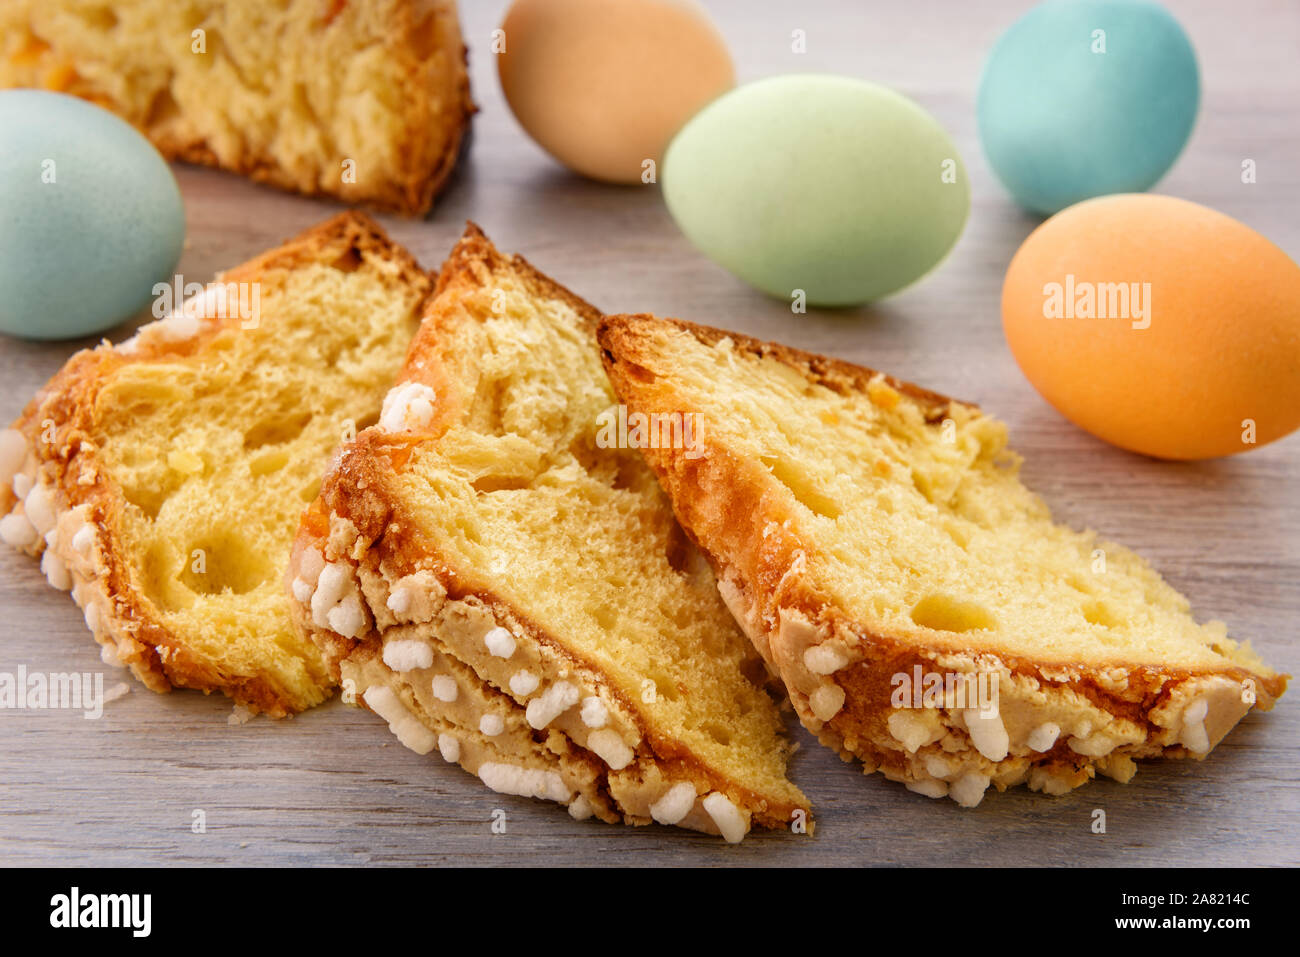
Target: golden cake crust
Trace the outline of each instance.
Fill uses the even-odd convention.
[[[1100,772],[1126,782],[1132,775],[1134,758],[1204,756],[1252,706],[1267,711],[1286,688],[1288,676],[1246,667],[1186,670],[1154,667],[1147,663],[1108,661],[1104,665],[1013,657],[1000,650],[953,641],[928,645],[874,632],[838,607],[834,596],[807,572],[808,557],[816,546],[799,533],[799,519],[775,493],[769,470],[703,435],[703,453],[687,457],[680,448],[641,449],[671,499],[681,525],[714,565],[724,599],[769,666],[783,679],[800,720],[828,747],[928,796],[948,795],[973,806],[990,782],[1000,789],[1020,783],[1051,793],[1064,793]],[[843,394],[864,393],[880,380],[919,403],[927,423],[940,424],[955,405],[971,406],[867,368],[687,322],[644,315],[610,315],[598,330],[606,368],[615,390],[631,411],[689,410],[689,402],[655,371],[665,361],[654,333],[671,328],[710,346],[729,339],[739,357],[776,359],[811,381]],[[997,674],[1011,753],[998,757],[1000,746],[975,747],[964,719],[933,709],[901,720],[891,702],[891,678],[920,667],[924,673]],[[1024,745],[1033,730],[1050,720],[1060,731],[1049,750],[1025,756]],[[1202,720],[1205,734],[1187,747],[1184,714],[1200,700],[1212,705]],[[1252,704],[1240,699],[1246,686],[1254,691]],[[812,648],[818,668],[814,672],[805,656]]]
[[[20,549],[41,559],[51,584],[71,591],[108,663],[126,665],[150,689],[163,693],[174,687],[223,692],[247,709],[279,717],[325,699],[334,684],[323,661],[306,663],[320,692],[312,701],[297,700],[266,675],[233,675],[174,635],[132,585],[131,565],[123,535],[123,513],[128,503],[108,472],[94,440],[96,400],[102,386],[126,365],[184,359],[202,351],[223,329],[238,326],[242,318],[235,314],[208,318],[192,336],[173,340],[166,335],[166,318],[142,327],[132,339],[115,346],[109,343],[76,353],[36,395],[10,428],[25,440],[21,462],[11,475],[0,475],[0,514],[24,519],[40,530],[28,498],[20,499],[14,492],[12,476],[24,476],[32,490],[41,489],[58,531],[51,549],[42,534]],[[249,282],[308,263],[348,261],[364,253],[376,255],[393,264],[402,281],[427,291],[429,279],[405,250],[391,242],[377,224],[361,213],[345,212],[309,230],[294,239],[220,275],[214,282]],[[81,544],[76,547],[78,533],[86,529]]]

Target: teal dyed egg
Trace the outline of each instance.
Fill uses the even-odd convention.
[[[848,306],[868,302],[896,292],[930,271],[950,250],[962,231],[971,203],[965,167],[950,137],[932,116],[909,99],[885,87],[852,78],[826,75],[792,75],[770,78],[737,88],[712,102],[688,122],[669,145],[660,174],[668,210],[686,236],[703,253],[758,289],[780,298],[797,299],[801,291],[810,306]]]
[[[102,332],[131,316],[152,300],[154,283],[169,281],[181,254],[186,226],[180,192],[170,168],[153,146],[129,124],[105,110],[74,97],[41,91],[0,90],[0,208],[3,212],[0,247],[0,332],[29,339],[48,340],[74,338]]]
[[[991,51],[981,80],[977,104],[979,135],[990,165],[1016,201],[1031,210],[1049,215],[1083,200],[1107,194],[1146,191],[1174,164],[1192,132],[1200,100],[1199,73],[1192,45],[1178,22],[1160,5],[1142,0],[1051,0],[1030,10],[1010,27]]]

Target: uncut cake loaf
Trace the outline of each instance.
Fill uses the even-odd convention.
[[[975,806],[991,784],[1000,790],[1018,783],[1056,795],[1101,773],[1126,783],[1140,758],[1205,756],[1251,708],[1269,709],[1288,683],[1249,648],[1229,639],[1221,622],[1196,623],[1186,600],[1133,551],[1054,523],[1044,503],[1020,483],[1004,425],[978,409],[865,368],[713,329],[644,315],[607,317],[598,333],[609,377],[630,414],[688,413],[698,419],[694,454],[669,446],[642,447],[689,535],[711,559],[723,597],[765,660],[783,678],[799,718],[824,744],[920,794]]]
[[[6,0],[0,7],[0,87],[38,88],[76,95],[113,111],[141,130],[167,158],[218,167],[285,189],[412,214],[424,214],[453,168],[473,110],[455,0],[188,0]]]
[[[739,841],[752,826],[779,828],[806,821],[807,801],[786,776],[787,744],[777,705],[763,688],[763,667],[718,596],[710,569],[674,522],[667,500],[636,451],[600,439],[615,403],[594,341],[599,312],[516,257],[505,257],[472,224],[445,264],[404,367],[376,425],[344,447],[303,520],[287,579],[301,623],[323,647],[348,699],[378,713],[407,747],[458,763],[496,791],[557,801],[578,818],[679,825]]]
[[[51,585],[72,592],[107,663],[126,665],[155,692],[178,687],[224,692],[247,711],[282,716],[322,702],[335,684],[315,645],[293,626],[282,582],[300,512],[314,497],[331,454],[344,438],[374,421],[415,329],[431,279],[366,216],[347,212],[218,277],[204,292],[123,343],[77,352],[34,398],[11,428],[0,435],[0,539],[37,556]]]

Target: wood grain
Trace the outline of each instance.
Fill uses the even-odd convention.
[[[572,821],[554,806],[495,795],[460,770],[402,749],[374,717],[334,703],[288,721],[228,726],[229,702],[192,693],[156,696],[137,685],[95,722],[72,712],[0,712],[0,864],[594,864],[1227,865],[1300,863],[1299,712],[1289,696],[1269,715],[1251,715],[1206,761],[1147,765],[1127,787],[1103,781],[1056,799],[1017,790],[989,796],[975,811],[925,799],[840,762],[803,732],[793,772],[817,808],[817,835],[756,835],[738,847],[660,827],[629,829]],[[471,217],[504,249],[515,250],[607,311],[650,311],[726,327],[855,360],[980,403],[1008,421],[1029,482],[1063,519],[1139,547],[1205,617],[1220,618],[1280,668],[1300,673],[1294,623],[1300,616],[1300,439],[1294,438],[1229,461],[1165,465],[1109,448],[1064,422],[1031,390],[1005,348],[999,321],[1000,284],[1009,257],[1038,221],[1011,205],[985,166],[975,134],[973,98],[984,53],[1028,2],[709,2],[735,52],[742,80],[794,71],[841,72],[889,83],[928,107],[955,136],[973,180],[973,211],[963,238],[937,274],[876,307],[795,317],[693,252],[667,216],[655,187],[614,188],[581,181],[555,166],[519,129],[501,99],[487,42],[506,4],[476,0],[462,4],[478,114],[472,151],[430,219],[384,222],[429,268],[438,264]],[[1167,0],[1197,45],[1203,72],[1203,111],[1189,149],[1157,190],[1205,203],[1245,221],[1300,258],[1300,70],[1300,9],[1288,0]],[[190,234],[180,271],[201,281],[325,217],[337,207],[266,190],[225,174],[178,167]],[[49,589],[32,563],[6,549],[0,555],[0,670],[105,671],[71,600]],[[78,344],[37,344],[0,339],[0,416],[11,418]],[[507,833],[493,835],[489,820],[497,807],[507,811]],[[1257,184],[1238,180],[1243,158],[1258,162]],[[806,30],[808,53],[790,52],[793,29]],[[1092,811],[1107,813],[1107,834],[1091,833]],[[190,830],[195,809],[206,812],[206,833]]]

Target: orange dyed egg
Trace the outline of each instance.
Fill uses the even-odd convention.
[[[1007,269],[1002,296],[1003,326],[1008,343],[1025,376],[1058,411],[1083,429],[1122,448],[1165,459],[1201,459],[1240,453],[1278,439],[1300,427],[1300,267],[1272,242],[1240,222],[1204,206],[1171,197],[1137,194],[1101,197],[1069,207],[1045,222],[1026,239]]]

